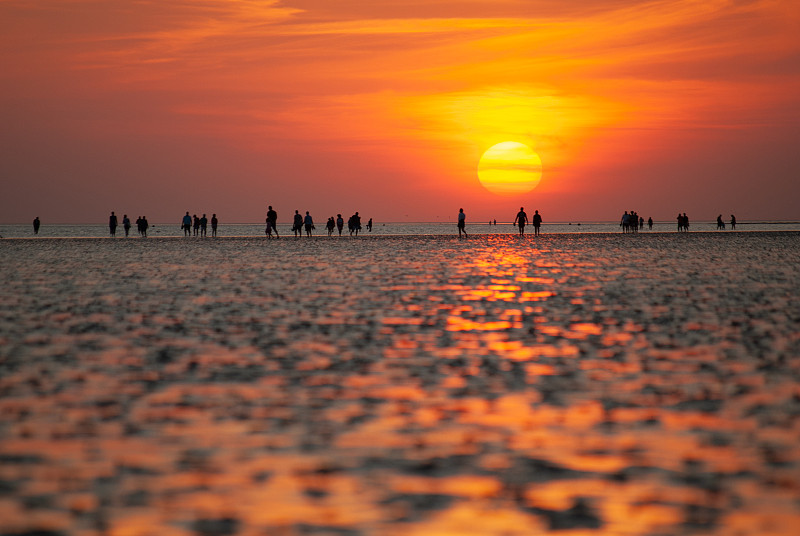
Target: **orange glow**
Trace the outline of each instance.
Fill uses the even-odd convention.
[[[461,477],[437,478],[402,476],[395,476],[389,479],[388,486],[400,492],[405,493],[427,494],[432,493],[453,495],[463,497],[481,498],[494,496],[501,491],[502,485],[496,478],[488,477]]]
[[[349,199],[333,185],[351,177],[380,178],[366,200],[388,219],[431,220],[457,188],[469,205],[491,214],[508,208],[508,199],[487,197],[481,181],[503,193],[520,195],[536,182],[478,179],[474,170],[487,148],[512,140],[531,146],[546,164],[546,179],[534,190],[565,215],[609,219],[605,205],[644,176],[664,218],[671,215],[676,183],[697,177],[728,188],[743,204],[773,206],[796,197],[767,195],[794,185],[797,168],[785,155],[794,148],[800,80],[791,62],[800,50],[794,30],[800,14],[792,2],[670,0],[652,4],[629,1],[531,8],[524,2],[498,2],[489,10],[473,2],[454,13],[450,4],[434,0],[424,7],[299,0],[257,2],[209,0],[173,4],[109,2],[89,7],[76,0],[0,3],[4,76],[0,97],[7,103],[6,128],[22,133],[6,156],[8,177],[20,176],[10,210],[30,212],[29,201],[50,176],[77,177],[54,186],[48,207],[56,219],[83,218],[96,203],[77,193],[105,177],[102,166],[94,166],[94,143],[120,150],[112,165],[124,178],[162,189],[156,210],[158,221],[170,221],[184,185],[210,186],[224,175],[230,188],[216,190],[211,200],[233,208],[244,190],[257,199],[268,195],[281,208],[297,197],[291,181],[264,183],[263,170],[306,181],[312,210]],[[760,135],[775,164],[765,157],[764,194],[754,198],[746,159],[713,174],[705,173],[741,139],[754,140]],[[23,154],[63,154],[47,170],[26,168]],[[231,218],[240,221],[261,221],[260,205]],[[47,46],[35,46],[30,35],[47,35]],[[177,185],[174,193],[160,187],[168,180]],[[668,164],[682,161],[680,178]]]

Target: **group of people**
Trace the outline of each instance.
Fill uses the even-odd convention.
[[[336,219],[332,216],[328,218],[326,225],[328,236],[332,236],[335,229],[337,229],[340,237],[344,227],[344,220],[341,214],[337,214]],[[350,236],[358,236],[359,231],[362,229],[361,221],[361,217],[357,211],[351,216],[349,218],[347,224]],[[373,221],[371,217],[365,227],[371,232],[373,227]]]
[[[524,207],[520,207],[520,210],[517,214],[512,225],[518,225],[520,237],[524,235],[526,225],[532,224],[534,228],[534,235],[539,236],[541,225],[543,221],[537,209],[535,212],[531,220],[528,219],[528,214],[524,211]],[[466,230],[466,215],[463,208],[460,208],[457,217],[457,226],[459,234],[459,237],[468,237]],[[496,225],[496,220],[494,220],[489,222],[490,225]]]
[[[620,227],[622,227],[623,233],[636,233],[644,228],[645,221],[643,217],[639,215],[636,211],[625,211],[620,222]],[[652,230],[653,224],[653,220],[650,216],[647,221],[649,230]]]
[[[685,212],[682,214],[678,212],[677,219],[677,228],[678,232],[688,232],[689,226],[689,219]]]
[[[312,232],[315,228],[313,218],[307,210],[305,216],[301,215],[298,209],[294,211],[292,230],[296,237],[301,237],[304,230],[307,236],[312,236]],[[332,216],[328,218],[325,226],[328,236],[332,236],[336,228],[340,237],[344,228],[344,219],[340,212],[335,218]],[[361,222],[361,217],[357,211],[348,220],[347,225],[350,236],[357,236],[362,227]],[[277,213],[269,206],[267,217],[267,224],[266,233],[269,238],[273,230],[278,237],[276,224],[277,220]],[[371,217],[366,225],[367,228],[371,233],[373,225],[373,221]]]
[[[137,229],[141,237],[147,237],[147,230],[149,227],[149,223],[145,216],[139,216],[136,221]],[[115,237],[119,221],[113,210],[109,217],[109,230],[110,236]],[[132,226],[130,218],[124,213],[122,220],[122,224],[126,238],[128,237]],[[35,222],[34,224],[36,233],[38,233],[38,227]]]
[[[184,232],[184,236],[207,236],[207,226],[211,224],[212,236],[217,236],[218,218],[214,213],[209,221],[205,213],[200,218],[196,215],[190,216],[188,210],[182,218],[181,228]],[[512,225],[518,225],[520,236],[524,235],[526,225],[533,224],[534,234],[538,237],[543,219],[537,209],[530,221],[524,207],[520,207]],[[307,236],[312,236],[312,232],[315,228],[312,216],[307,210],[303,217],[298,210],[294,211],[292,230],[296,237],[302,236],[304,229]],[[635,233],[644,228],[645,220],[635,211],[624,211],[620,223],[624,233]],[[280,238],[277,226],[277,212],[270,205],[267,212],[265,234],[270,239],[274,233],[276,238]],[[343,214],[337,214],[336,219],[332,216],[328,218],[326,225],[328,236],[332,236],[336,228],[341,237],[344,226]],[[348,231],[351,236],[357,236],[362,227],[360,214],[356,211],[347,221]],[[457,225],[459,237],[467,237],[466,226],[466,215],[462,207],[457,216]],[[150,226],[146,217],[140,215],[135,221],[140,236],[147,237],[147,231]],[[685,212],[677,215],[678,232],[689,232],[689,218]],[[119,221],[113,210],[108,221],[110,236],[115,237]],[[122,224],[126,238],[130,233],[131,219],[125,214],[122,219]],[[41,224],[38,215],[33,221],[33,233],[38,235]],[[725,230],[725,223],[720,213],[716,220],[718,230]],[[736,217],[731,213],[730,220],[731,229],[736,229]],[[371,217],[365,227],[371,232],[374,223]],[[653,229],[653,220],[651,216],[647,221],[649,229]],[[497,220],[488,222],[497,226]]]
[[[139,216],[135,222],[137,226],[137,230],[141,237],[146,238],[147,236],[147,231],[149,227],[149,223],[145,216]],[[125,230],[125,236],[127,237],[129,233],[130,225],[130,221],[126,214],[123,217],[123,226]]]
[[[524,207],[520,207],[520,211],[518,212],[512,225],[516,224],[519,228],[519,235],[524,236],[525,225],[529,223],[529,221],[526,212],[524,211]],[[540,234],[540,228],[543,220],[537,209],[535,212],[530,222],[534,228],[534,235],[537,236]]]
[[[720,230],[725,230],[725,223],[722,218],[722,217],[721,213],[717,218],[717,229]],[[730,217],[730,221],[731,229],[735,231],[736,225],[736,219],[735,217],[732,213]]]
[[[181,228],[184,232],[184,236],[196,236],[207,237],[207,229],[209,221],[205,213],[200,218],[195,214],[190,217],[188,210],[182,218]],[[217,236],[218,218],[213,213],[210,221],[212,230],[212,236]]]
[[[312,217],[307,210],[304,217],[300,214],[298,210],[295,210],[292,229],[296,237],[302,236],[302,231],[304,227],[307,235],[307,236],[311,236],[312,232],[315,228]]]

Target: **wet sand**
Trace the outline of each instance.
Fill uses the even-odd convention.
[[[0,250],[0,534],[77,535],[532,535],[795,535],[800,518],[800,233],[731,233],[610,235],[478,236],[465,240],[440,236],[293,239],[145,240],[62,239],[5,240]]]

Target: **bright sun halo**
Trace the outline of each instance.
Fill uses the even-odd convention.
[[[507,141],[495,145],[485,151],[478,165],[478,174],[481,184],[492,193],[510,195],[527,193],[536,188],[541,179],[542,169],[541,159],[538,154],[525,144],[511,141]]]

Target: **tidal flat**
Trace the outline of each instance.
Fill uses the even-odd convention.
[[[513,235],[301,238],[13,239],[0,242],[0,535],[164,536],[265,535],[409,536],[454,535],[795,535],[800,524],[800,232],[729,233],[553,234],[521,239]]]

